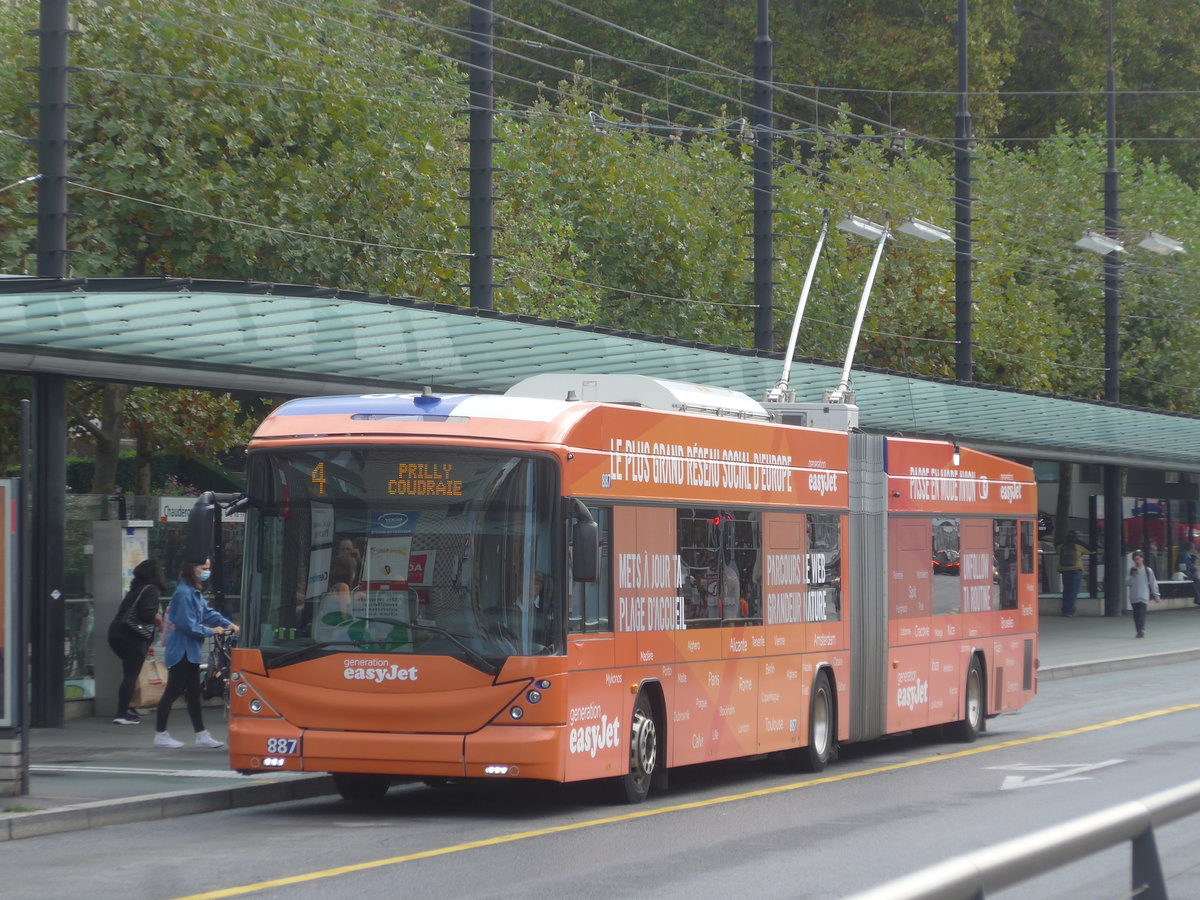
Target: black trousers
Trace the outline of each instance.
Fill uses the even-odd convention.
[[[119,685],[118,694],[117,716],[124,717],[130,707],[138,676],[147,655],[150,643],[138,639],[130,633],[126,627],[119,631],[110,630],[108,636],[109,646],[122,662],[122,680]]]
[[[192,663],[185,657],[168,669],[168,676],[163,695],[156,712],[156,732],[165,732],[172,705],[181,694],[185,696],[188,712],[194,731],[198,733],[204,730],[200,693],[200,667],[198,663]]]
[[[1136,632],[1140,634],[1144,632],[1145,627],[1148,603],[1144,602],[1131,602],[1133,616]]]

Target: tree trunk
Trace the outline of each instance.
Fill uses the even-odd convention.
[[[90,490],[94,494],[110,494],[116,489],[116,472],[124,421],[124,403],[131,389],[131,384],[105,383],[102,390],[101,418],[94,433],[96,449],[95,453],[93,479]]]
[[[150,494],[154,448],[148,434],[143,430],[139,430],[137,436],[135,471],[133,491],[137,496],[146,496]]]
[[[1070,529],[1069,524],[1074,468],[1073,464],[1068,462],[1059,462],[1059,477],[1054,530],[1054,542],[1056,547],[1064,542],[1067,534]]]

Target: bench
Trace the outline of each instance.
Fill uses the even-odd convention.
[[[1162,579],[1158,580],[1159,592],[1162,598],[1180,598],[1194,599],[1194,591],[1191,579]]]

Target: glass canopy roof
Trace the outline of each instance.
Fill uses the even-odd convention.
[[[597,372],[644,375],[731,388],[759,398],[781,377],[782,354],[716,346],[391,297],[290,285],[174,279],[60,279],[0,278],[0,368],[11,371],[291,395],[418,390],[427,385],[437,392],[500,393],[523,377],[550,372]],[[851,372],[863,429],[875,432],[952,438],[980,449],[1026,458],[1070,460],[1200,472],[1200,417],[856,368]],[[817,401],[838,383],[840,365],[800,360],[793,364],[790,383],[799,401]]]

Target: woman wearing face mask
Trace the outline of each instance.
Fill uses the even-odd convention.
[[[185,562],[169,606],[165,661],[168,668],[167,684],[156,712],[156,730],[154,746],[176,748],[184,746],[183,742],[174,739],[165,730],[172,705],[181,694],[185,695],[189,717],[194,729],[196,747],[219,748],[224,745],[211,736],[204,726],[200,698],[200,665],[203,643],[208,635],[239,631],[238,626],[208,606],[200,591],[210,574],[210,565],[207,559],[204,563]]]

